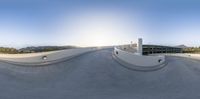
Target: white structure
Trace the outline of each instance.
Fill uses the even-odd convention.
[[[142,48],[143,43],[142,38],[139,38],[138,40],[137,49],[137,53],[140,55],[144,54],[143,53],[143,46]]]
[[[134,51],[127,50],[129,49],[124,50],[123,46],[121,47],[122,46],[118,47],[115,47],[114,50],[113,56],[118,62],[127,67],[132,69],[141,70],[154,70],[162,67],[165,66],[165,55],[153,55],[149,56],[143,55],[143,42],[142,38],[139,38],[138,41],[137,45],[137,49],[134,53]]]
[[[160,55],[173,56],[186,58],[189,58],[197,60],[200,60],[200,54],[196,54],[184,53],[165,53],[167,54],[162,54]]]
[[[131,64],[135,66],[140,66],[141,68],[146,67],[152,67],[160,65],[164,63],[165,61],[165,57],[164,55],[154,56],[149,56],[137,55],[136,53],[132,53],[130,52],[124,51],[118,48],[114,48],[114,53],[115,57],[116,57],[120,60],[125,62],[126,63]]]
[[[27,65],[25,66],[34,65],[44,65],[53,63],[62,61],[79,55],[85,53],[96,50],[96,48],[78,48],[74,49],[70,49],[57,51],[46,52],[38,53],[22,54],[0,54],[0,61],[4,61],[5,62],[14,64],[19,65]]]

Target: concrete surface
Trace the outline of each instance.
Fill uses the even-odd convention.
[[[73,49],[69,49],[57,51],[44,52],[38,53],[21,54],[0,54],[0,61],[4,61],[5,62],[14,64],[19,65],[41,65],[45,64],[43,65],[54,63],[58,61],[59,62],[58,60],[62,60],[66,59],[82,54],[92,51],[94,51],[97,49],[95,48],[77,48]],[[47,58],[46,60],[42,59],[43,56],[46,56]]]
[[[155,71],[147,72],[133,71],[123,67],[115,61],[112,57],[112,49],[108,49],[106,50],[101,50],[85,54],[67,61],[59,63],[52,65],[41,67],[22,67],[4,63],[0,63],[0,99],[199,99],[200,95],[200,62],[195,60],[185,58],[171,57],[167,57],[168,65],[161,69]]]
[[[147,56],[142,55],[138,55],[138,54],[126,51],[120,49],[115,47],[114,50],[114,55],[119,59],[129,64],[130,64],[134,65],[132,66],[133,68],[137,66],[137,67],[141,67],[142,70],[142,68],[151,67],[155,67],[164,63],[165,61],[165,56],[163,55]],[[130,65],[129,67],[131,68]]]
[[[167,65],[167,62],[165,62],[162,64],[151,66],[139,66],[132,64],[129,63],[119,58],[115,55],[113,53],[113,58],[120,64],[126,68],[132,70],[142,71],[145,72],[150,71],[154,71],[162,68]]]
[[[189,58],[193,59],[200,60],[200,54],[196,54],[188,53],[172,53],[170,54],[169,52],[168,54],[164,54],[162,55],[173,56],[182,57]]]
[[[122,50],[134,53],[137,53],[137,47],[135,47],[128,45],[120,45],[122,46],[118,46],[116,47]]]

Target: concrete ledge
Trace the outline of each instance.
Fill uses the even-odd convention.
[[[62,51],[58,51],[52,52],[46,53],[48,52],[42,53],[41,54],[35,53],[38,55],[34,55],[33,53],[33,57],[29,56],[29,57],[26,56],[23,58],[24,55],[20,56],[20,58],[18,58],[18,56],[14,58],[5,58],[5,59],[1,57],[0,60],[0,62],[2,62],[15,65],[22,66],[41,66],[53,64],[60,62],[65,61],[67,60],[83,54],[93,51],[97,50],[93,48],[91,49],[87,49],[83,48],[85,49],[70,49],[70,51],[65,51],[67,50]],[[43,56],[47,56],[47,59],[45,60],[42,59]],[[11,57],[10,55],[9,57]],[[28,61],[27,59],[28,57]]]
[[[196,54],[184,53],[176,53],[178,54],[170,53],[172,54],[169,53],[167,54],[163,54],[161,55],[172,56],[181,57],[193,59],[198,60],[200,60],[200,54]]]
[[[165,57],[163,57],[165,56],[161,57],[163,59],[162,62],[155,63],[157,60],[158,59],[160,58],[159,56],[152,56],[148,57],[148,59],[147,56],[142,56],[134,55],[133,53],[125,52],[116,48],[115,47],[113,54],[113,58],[120,63],[120,64],[129,69],[144,71],[150,71],[159,69],[165,66],[166,64]],[[120,56],[119,54],[124,54],[124,55]],[[144,59],[142,58],[147,58],[147,59],[142,60]],[[130,54],[129,56],[127,55]],[[154,61],[152,62],[149,61]],[[125,57],[124,56],[125,54]],[[155,58],[152,58],[153,57]],[[130,59],[127,59],[128,58]],[[128,60],[130,61],[127,61]],[[144,63],[145,62],[147,63]]]

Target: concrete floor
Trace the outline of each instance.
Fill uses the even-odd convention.
[[[195,60],[183,58],[173,57],[167,57],[168,64],[163,68],[159,70],[155,71],[147,72],[135,71],[125,68],[116,62],[112,57],[112,52],[112,49],[102,50],[85,54],[67,61],[47,66],[41,67],[22,67],[4,63],[0,62],[0,99],[200,99],[200,62]]]

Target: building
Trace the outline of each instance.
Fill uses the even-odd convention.
[[[184,48],[183,45],[175,47],[171,46],[155,45],[144,45],[143,42],[142,38],[139,38],[138,41],[137,45],[135,42],[134,45],[131,41],[131,44],[127,45],[121,45],[117,48],[119,48],[125,51],[132,52],[139,55],[146,55],[150,54],[163,53],[182,53]]]
[[[182,53],[182,48],[168,46],[154,45],[143,45],[143,55],[145,55],[157,53]]]

